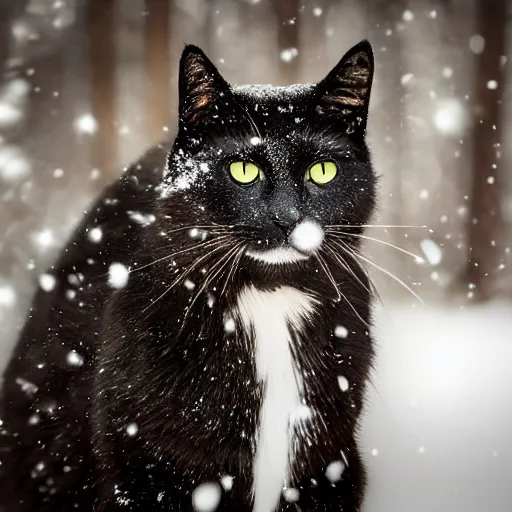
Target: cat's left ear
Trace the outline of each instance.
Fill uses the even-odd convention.
[[[187,126],[206,126],[215,116],[213,111],[221,98],[229,93],[230,89],[228,84],[220,74],[215,66],[199,47],[192,45],[187,45],[182,54],[180,62],[179,83],[179,113],[180,123]]]
[[[366,127],[372,82],[374,73],[374,61],[372,49],[369,41],[365,40],[349,50],[329,74],[317,86],[319,96],[317,110],[320,114],[325,115],[346,124],[347,133],[358,132],[364,134]]]

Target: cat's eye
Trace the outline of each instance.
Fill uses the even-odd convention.
[[[335,163],[331,161],[323,161],[315,164],[307,171],[306,176],[306,180],[310,180],[319,185],[323,185],[328,183],[334,179],[338,172],[337,167]]]
[[[250,162],[240,161],[230,163],[229,170],[232,178],[238,183],[247,185],[252,183],[259,179],[263,179],[263,174],[261,170],[254,164]]]

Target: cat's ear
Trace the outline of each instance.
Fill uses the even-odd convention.
[[[180,62],[179,83],[179,112],[180,122],[187,126],[208,124],[208,120],[212,118],[214,108],[220,97],[224,96],[230,90],[229,86],[212,63],[199,47],[192,45],[187,45],[182,54]]]
[[[331,117],[336,121],[337,117],[345,126],[348,133],[358,132],[364,134],[366,127],[372,82],[374,73],[374,60],[371,46],[368,41],[364,40],[349,50],[327,76],[317,85],[319,97],[317,107],[318,113]]]

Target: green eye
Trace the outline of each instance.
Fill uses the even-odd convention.
[[[328,183],[334,179],[337,173],[337,167],[335,163],[330,161],[325,161],[314,164],[308,171],[306,175],[306,179],[308,179],[319,185],[323,185]]]
[[[237,182],[241,184],[250,184],[257,180],[258,178],[262,179],[262,172],[255,164],[248,162],[239,161],[231,163],[229,168],[232,178]]]

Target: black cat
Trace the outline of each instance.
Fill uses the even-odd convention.
[[[125,172],[92,207],[37,294],[27,322],[4,377],[0,413],[0,501],[5,512],[150,510],[243,512],[304,511],[360,511],[366,479],[355,437],[374,352],[369,332],[371,295],[367,277],[358,262],[359,239],[375,204],[375,179],[364,137],[374,65],[370,43],[365,41],[351,49],[326,78],[314,86],[229,86],[199,48],[187,45],[181,58],[179,131],[172,147],[158,146]]]

